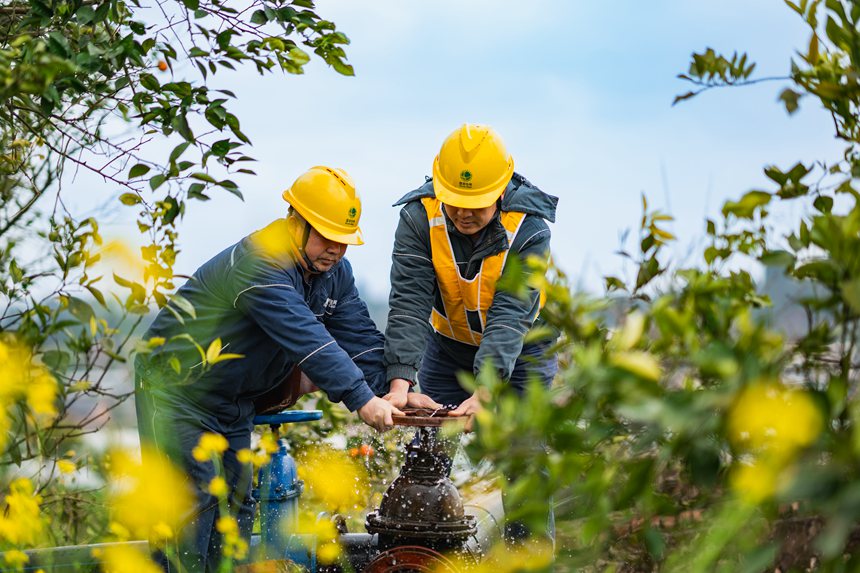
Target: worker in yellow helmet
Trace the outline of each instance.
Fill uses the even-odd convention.
[[[550,247],[550,231],[546,223],[555,219],[557,199],[538,189],[514,170],[514,163],[500,136],[489,126],[465,124],[447,136],[433,164],[433,177],[395,203],[402,206],[392,256],[390,305],[386,332],[385,355],[390,394],[385,397],[396,405],[405,405],[409,388],[419,382],[421,391],[439,403],[457,405],[450,415],[470,416],[482,408],[480,394],[467,391],[457,380],[458,371],[476,373],[489,362],[517,392],[523,392],[527,381],[534,376],[549,386],[557,370],[557,356],[547,354],[551,341],[524,344],[524,336],[537,320],[542,303],[542,293],[531,289],[525,301],[514,294],[496,289],[508,261],[533,256],[548,258]]]
[[[344,255],[349,245],[362,245],[361,202],[351,179],[344,170],[317,166],[300,175],[282,197],[290,204],[289,214],[227,248],[200,267],[178,291],[179,296],[160,311],[145,336],[155,350],[136,359],[136,403],[141,443],[151,445],[181,466],[189,475],[189,487],[196,497],[196,514],[182,537],[179,554],[184,572],[215,571],[220,562],[220,535],[216,527],[220,504],[208,487],[218,473],[210,460],[193,455],[202,434],[217,433],[224,437],[228,448],[223,455],[223,466],[242,533],[249,539],[253,508],[249,467],[238,460],[237,452],[250,448],[253,416],[261,411],[289,406],[303,393],[321,388],[332,402],[342,402],[350,411],[357,411],[362,421],[380,431],[390,428],[398,409],[379,397],[388,391],[382,358],[383,340],[356,289],[351,266]],[[198,352],[220,339],[220,347],[233,358],[219,361]]]

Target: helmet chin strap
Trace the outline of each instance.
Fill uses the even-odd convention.
[[[302,225],[300,240],[295,243],[296,249],[303,261],[307,271],[312,274],[320,274],[324,272],[317,268],[307,255],[305,250],[312,226],[302,217],[293,211],[290,216],[296,223]]]

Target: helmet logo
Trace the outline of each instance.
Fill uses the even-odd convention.
[[[462,188],[472,188],[472,173],[468,169],[461,171],[460,176],[459,186]]]
[[[345,220],[345,224],[353,226],[357,225],[356,224],[356,220],[357,210],[354,206],[349,209],[348,214],[348,218]]]

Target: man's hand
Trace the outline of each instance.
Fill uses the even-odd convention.
[[[408,405],[408,391],[410,387],[410,382],[401,378],[395,378],[390,381],[389,393],[385,395],[382,399],[387,401],[396,408],[402,408]]]
[[[434,410],[443,408],[443,405],[437,403],[428,395],[415,392],[407,393],[407,406],[414,408],[434,409]]]
[[[374,397],[357,411],[363,422],[381,432],[387,431],[393,427],[392,415],[403,415],[403,413],[389,402],[378,397]]]
[[[454,410],[449,412],[448,415],[456,417],[463,416],[470,416],[464,427],[464,431],[469,432],[472,430],[474,418],[474,414],[484,409],[483,408],[478,392],[475,392],[472,396],[464,401]]]

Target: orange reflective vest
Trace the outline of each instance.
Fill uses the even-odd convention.
[[[430,236],[432,262],[444,309],[444,315],[433,306],[429,322],[437,333],[460,342],[476,346],[480,345],[482,334],[487,322],[487,314],[493,300],[497,283],[502,274],[510,248],[525,217],[525,213],[501,211],[500,220],[507,233],[509,248],[499,253],[484,258],[476,275],[470,280],[462,276],[455,261],[453,249],[442,209],[442,203],[434,197],[426,197],[421,199],[427,213]],[[468,311],[476,313],[480,321],[481,331],[473,330],[468,319]]]

